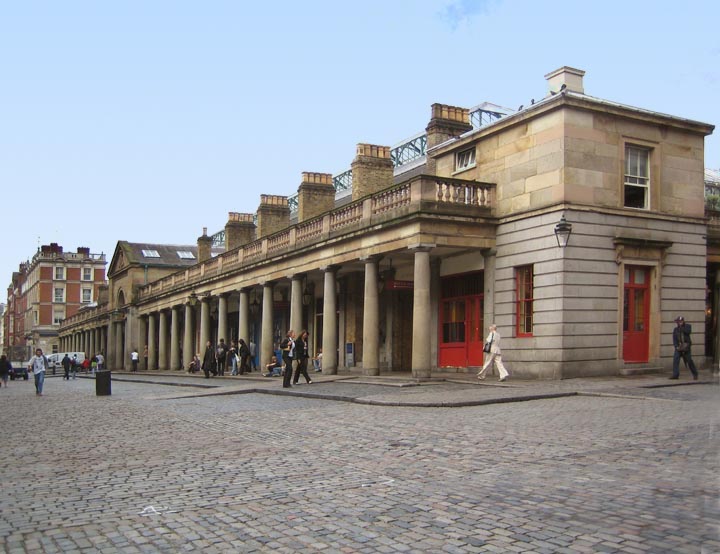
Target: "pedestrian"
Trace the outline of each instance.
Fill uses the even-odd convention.
[[[131,353],[132,372],[137,372],[139,361],[139,353],[138,353],[136,348],[133,348],[132,352]]]
[[[28,370],[34,373],[35,387],[37,396],[43,396],[43,388],[46,370],[48,369],[48,360],[43,354],[42,349],[37,348],[34,355],[30,360],[28,364]]]
[[[227,347],[223,338],[221,338],[217,346],[216,353],[217,371],[220,376],[224,376],[224,373],[227,356]]]
[[[70,380],[70,369],[72,365],[72,361],[67,353],[66,353],[63,358],[61,362],[62,365],[64,370],[64,375],[63,379],[66,380]]]
[[[212,343],[209,339],[206,343],[206,349],[203,357],[202,368],[205,375],[205,378],[209,378],[211,372],[215,377],[217,374],[216,365],[216,357],[215,350],[212,345]]]
[[[227,356],[228,356],[227,361],[230,365],[231,369],[231,375],[235,377],[238,373],[238,354],[237,343],[233,340],[231,340]]]
[[[503,364],[500,345],[501,337],[497,330],[495,323],[489,326],[489,332],[485,344],[489,346],[484,347],[487,357],[481,370],[477,375],[478,379],[482,380],[485,379],[485,374],[488,369],[494,362],[499,374],[499,381],[504,382],[509,376],[508,372]]]
[[[690,369],[694,380],[698,380],[698,372],[691,355],[691,343],[692,345],[691,334],[692,330],[691,325],[686,323],[683,316],[678,316],[675,320],[676,326],[672,334],[674,348],[673,363],[673,371],[672,375],[669,379],[679,379],[679,363],[681,358],[684,361],[686,366]]]
[[[148,344],[144,345],[143,354],[143,361],[144,363],[143,368],[146,372],[147,371],[149,370],[148,357]]]
[[[250,355],[250,351],[248,346],[243,339],[239,339],[238,353],[240,360],[239,366],[239,370],[240,376],[246,372],[250,374],[251,370],[249,362]]]
[[[70,375],[73,380],[75,380],[77,375],[78,370],[80,369],[78,360],[77,359],[77,355],[73,355],[73,357],[70,361]]]
[[[4,383],[5,388],[9,387],[8,386],[8,377],[12,366],[6,355],[3,354],[0,358],[0,389]]]
[[[200,371],[202,364],[199,353],[196,353],[193,357],[188,369],[189,373],[195,373]]]
[[[249,360],[250,362],[250,369],[252,370],[256,370],[257,368],[256,359],[255,361],[256,353],[256,344],[253,340],[252,338],[251,338],[248,345],[250,356]]]
[[[289,330],[285,339],[281,342],[280,347],[282,351],[282,355],[284,364],[283,377],[283,388],[291,388],[291,381],[293,370],[292,362],[295,351],[295,333],[293,330]]]
[[[97,370],[102,370],[104,369],[105,361],[104,357],[101,351],[96,355],[97,361]]]
[[[295,343],[295,356],[297,363],[294,375],[293,384],[298,385],[300,374],[302,374],[308,384],[312,384],[312,381],[309,376],[307,371],[307,367],[309,356],[309,342],[308,333],[306,330],[302,330],[298,338]]]

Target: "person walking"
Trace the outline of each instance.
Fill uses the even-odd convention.
[[[143,369],[146,371],[150,370],[148,362],[149,353],[148,344],[144,345],[143,354]]]
[[[669,379],[679,379],[679,363],[681,358],[684,361],[686,366],[690,369],[694,380],[698,380],[698,372],[691,355],[691,343],[692,345],[691,334],[692,330],[691,325],[686,323],[683,316],[679,316],[675,319],[676,327],[673,331],[673,344],[674,348],[673,363],[673,371],[672,375]]]
[[[231,369],[231,375],[234,376],[238,375],[238,352],[237,345],[235,340],[231,340],[227,356],[228,356],[227,360],[230,365]]]
[[[103,355],[102,352],[98,352],[96,356],[97,362],[97,370],[103,370],[105,365],[105,360]],[[147,370],[147,365],[146,368]]]
[[[34,374],[36,393],[37,396],[43,396],[43,388],[46,370],[48,369],[48,360],[43,354],[42,349],[37,348],[34,355],[30,360],[28,366],[28,370]]]
[[[494,323],[489,326],[489,333],[486,339],[486,344],[489,344],[489,352],[487,352],[487,357],[480,372],[477,375],[478,379],[483,380],[488,369],[494,362],[499,374],[499,381],[503,382],[508,378],[509,374],[502,361],[500,344],[501,338]]]
[[[248,345],[250,356],[249,360],[250,362],[250,370],[256,370],[257,366],[255,358],[256,356],[256,344],[251,337]]]
[[[66,353],[63,358],[61,362],[62,365],[64,370],[64,375],[63,379],[66,380],[70,380],[70,369],[72,365],[72,361],[67,353]]]
[[[210,375],[211,372],[215,377],[217,374],[216,365],[216,357],[215,350],[212,345],[212,343],[209,339],[206,344],[206,349],[203,358],[202,369],[204,372],[206,380]]]
[[[227,356],[227,347],[223,338],[221,338],[217,347],[216,354],[217,372],[220,376],[224,376],[224,373]]]
[[[293,384],[298,385],[300,374],[302,374],[308,384],[312,384],[312,381],[309,376],[307,371],[307,367],[309,356],[309,344],[308,333],[306,330],[302,330],[298,338],[295,343],[295,358],[297,359],[297,363],[294,375]]]
[[[12,366],[6,355],[3,354],[0,358],[0,388],[4,385],[6,389],[8,386],[8,379],[10,371],[12,368]]]
[[[239,372],[242,376],[245,372],[250,373],[251,369],[249,362],[250,352],[249,348],[243,339],[239,339],[238,354],[240,360],[239,365]]]
[[[293,330],[289,330],[285,338],[280,345],[284,364],[283,381],[283,388],[290,388],[293,369],[292,363],[295,352],[295,333]]]
[[[132,372],[137,372],[138,368],[139,360],[139,354],[136,348],[133,348],[132,352],[131,352]]]

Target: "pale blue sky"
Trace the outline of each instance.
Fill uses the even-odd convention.
[[[605,99],[713,124],[720,124],[720,2],[593,1],[405,0],[270,2],[149,0],[63,1],[0,1],[0,180],[5,200],[0,256],[0,277],[6,287],[20,262],[32,257],[39,243],[59,242],[67,251],[82,245],[111,257],[117,241],[194,244],[204,225],[213,233],[223,228],[229,211],[255,212],[261,193],[290,195],[296,192],[303,171],[339,172],[349,168],[358,142],[392,145],[424,129],[434,102],[470,107],[486,101],[514,108],[546,94],[545,74],[565,64],[585,70],[585,93]],[[706,167],[720,168],[720,129],[706,141]]]

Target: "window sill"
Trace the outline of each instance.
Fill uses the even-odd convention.
[[[475,164],[473,164],[466,167],[452,172],[451,175],[453,177],[457,175],[476,168],[478,166]]]

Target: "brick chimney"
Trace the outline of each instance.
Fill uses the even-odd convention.
[[[333,183],[332,174],[308,172],[302,172],[302,181],[298,189],[298,223],[305,221],[333,209],[335,200],[335,191]]]
[[[393,166],[390,157],[390,147],[359,143],[357,147],[356,156],[351,165],[352,171],[352,197],[353,201],[393,186]]]
[[[431,119],[426,128],[427,138],[427,143],[426,147],[428,150],[450,139],[461,135],[473,129],[470,123],[469,110],[465,108],[458,107],[435,103],[431,107]],[[426,172],[431,175],[436,174],[436,163],[435,159],[428,156],[426,164]]]
[[[207,235],[207,227],[203,227],[203,232],[202,236],[198,237],[197,241],[198,255],[198,262],[202,263],[208,260],[212,257],[211,252],[212,242],[212,238]]]
[[[245,245],[255,240],[256,227],[253,218],[253,214],[249,213],[243,213],[229,212],[228,216],[228,220],[225,227],[225,250],[229,251]]]
[[[89,247],[77,247],[77,254],[79,254],[83,255],[87,258],[88,257],[90,257],[90,251]]]
[[[545,75],[548,85],[548,92],[554,94],[560,92],[564,84],[566,90],[582,94],[584,94],[583,78],[585,74],[585,71],[567,66],[564,66]]]
[[[260,205],[257,211],[257,238],[260,239],[289,227],[290,223],[290,212],[287,196],[268,195],[262,194]]]

